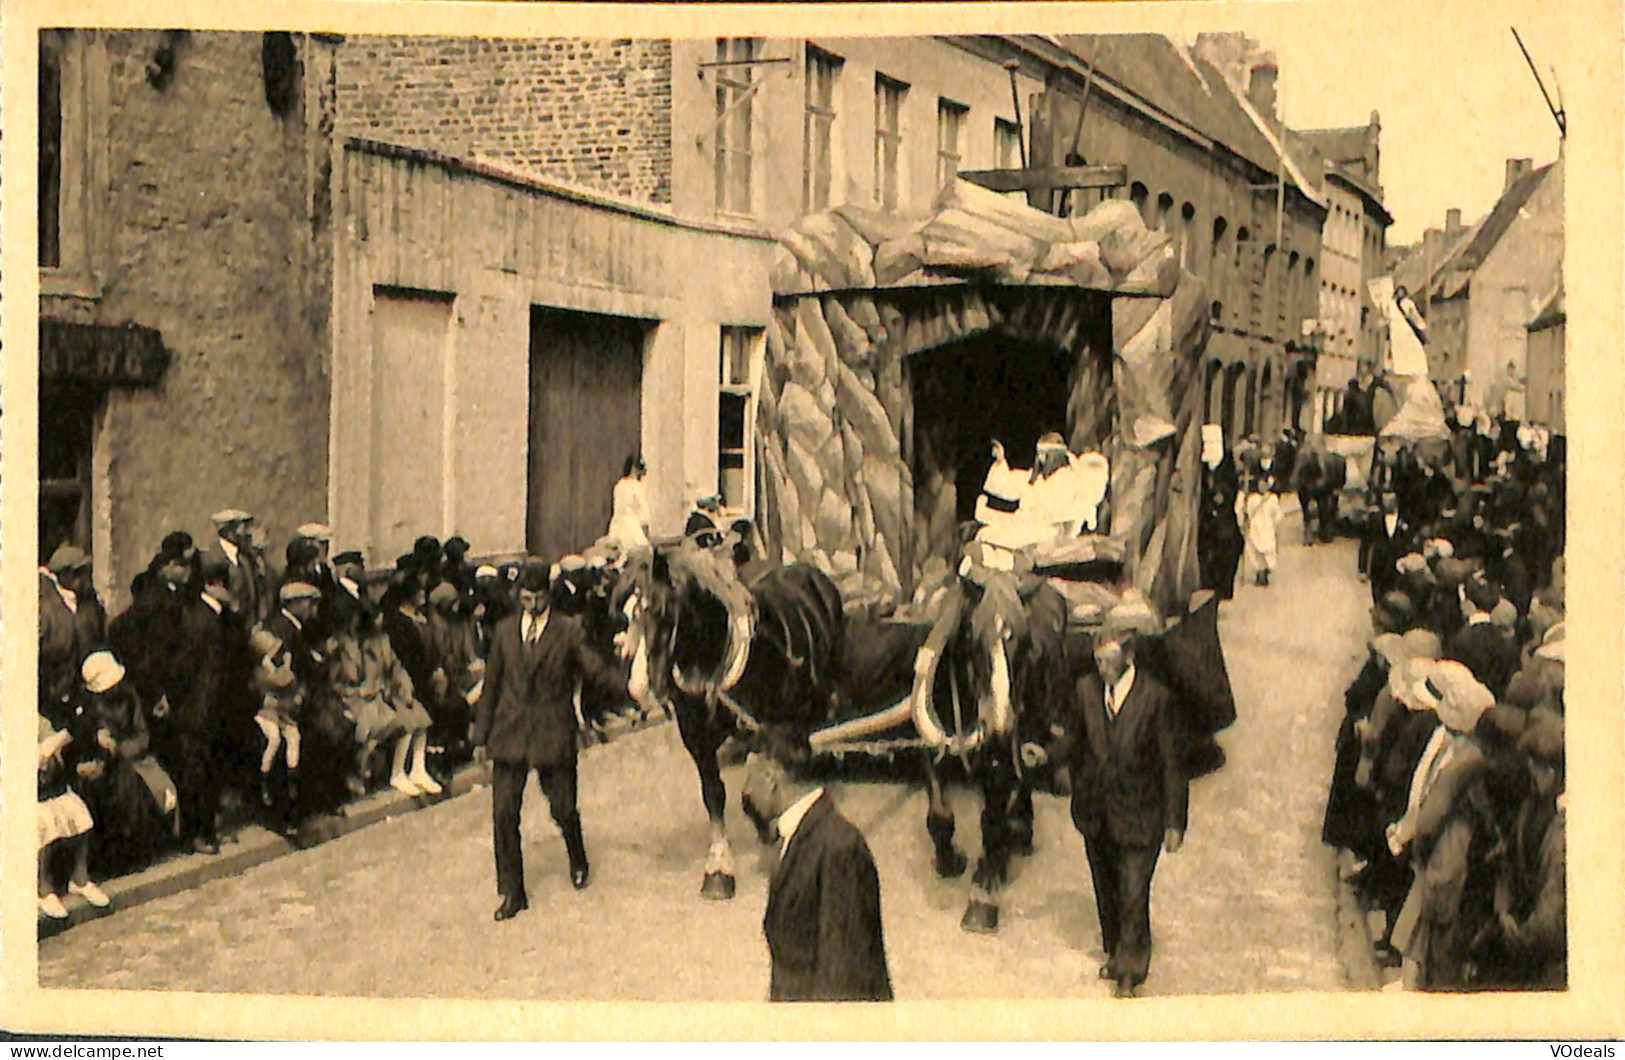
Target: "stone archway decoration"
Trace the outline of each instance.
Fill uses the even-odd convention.
[[[1208,329],[1207,300],[1200,279],[1179,269],[1177,247],[1165,232],[1148,230],[1131,202],[1110,199],[1080,218],[1057,218],[962,180],[946,186],[926,216],[904,217],[846,205],[805,217],[781,234],[772,275],[774,301],[758,395],[759,525],[770,552],[782,560],[804,559],[832,574],[848,602],[897,603],[915,585],[923,555],[911,464],[914,411],[906,361],[915,354],[990,332],[1055,344],[1078,357],[1067,405],[1066,433],[1073,452],[1100,449],[1113,464],[1108,504],[1131,579],[1169,614],[1196,589],[1195,528],[1203,396],[1200,367]]]

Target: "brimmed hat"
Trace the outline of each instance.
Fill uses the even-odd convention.
[[[118,685],[125,677],[125,668],[111,652],[105,650],[90,653],[81,665],[80,676],[88,691],[97,694],[105,693]]]
[[[1413,695],[1436,712],[1442,724],[1458,733],[1471,732],[1483,714],[1495,705],[1494,695],[1480,682],[1465,665],[1453,660],[1438,660],[1424,674],[1412,691]]]
[[[188,532],[183,530],[177,530],[169,533],[162,540],[159,551],[159,557],[161,561],[165,561],[184,558],[188,554],[194,550],[194,540]]]
[[[279,598],[281,602],[286,603],[301,599],[319,599],[321,595],[320,591],[316,586],[300,581],[294,581],[284,584],[279,591]]]
[[[316,541],[331,541],[332,531],[327,525],[313,522],[300,525],[295,532],[296,536]]]
[[[480,565],[475,571],[474,576],[476,580],[487,579],[494,579],[500,577],[500,572],[497,567],[489,564]]]
[[[1539,645],[1534,654],[1541,658],[1559,662],[1565,661],[1566,622],[1561,620],[1547,628]]]
[[[1125,596],[1123,600],[1108,610],[1103,618],[1098,635],[1104,639],[1130,632],[1140,636],[1151,636],[1160,632],[1160,618],[1147,600],[1137,594]]]
[[[211,521],[220,529],[234,524],[251,521],[254,517],[249,513],[240,509],[228,508],[215,512],[211,517]]]
[[[58,575],[74,570],[81,569],[91,566],[91,558],[80,549],[71,545],[64,545],[57,548],[51,556],[47,564],[47,569]]]
[[[364,566],[364,556],[360,550],[347,550],[332,557],[333,566]]]

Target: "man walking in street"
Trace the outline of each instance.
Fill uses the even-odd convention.
[[[741,802],[766,842],[777,842],[781,854],[771,878],[763,927],[771,958],[769,997],[771,1001],[888,1001],[893,999],[883,939],[878,872],[864,837],[836,808],[822,786],[797,780],[792,770],[805,767],[811,753],[804,739],[777,730],[763,735],[762,748],[748,759]]]
[[[494,630],[483,689],[469,737],[478,757],[492,760],[493,838],[498,890],[502,900],[494,915],[497,921],[509,920],[528,907],[520,834],[522,799],[527,776],[534,770],[566,844],[572,885],[579,891],[589,884],[589,867],[577,805],[577,761],[581,721],[573,705],[579,683],[613,686],[614,676],[584,645],[581,629],[574,619],[552,612],[549,571],[539,560],[531,559],[523,567],[517,587],[521,611],[502,620]]]
[[[1187,826],[1188,780],[1183,768],[1176,706],[1171,692],[1151,674],[1136,667],[1139,638],[1156,632],[1157,616],[1143,600],[1126,600],[1109,611],[1095,639],[1096,672],[1080,678],[1066,718],[1049,746],[1024,745],[1021,756],[1030,769],[1051,760],[1070,767],[1072,782],[1071,816],[1085,843],[1106,959],[1098,976],[1114,982],[1117,997],[1132,997],[1147,976],[1152,947],[1149,910],[1152,877],[1161,851],[1178,852]]]

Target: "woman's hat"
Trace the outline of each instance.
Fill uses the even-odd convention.
[[[1413,689],[1413,695],[1437,713],[1442,724],[1458,733],[1471,732],[1483,714],[1495,705],[1494,695],[1480,682],[1465,665],[1453,660],[1438,660],[1426,671]]]
[[[97,694],[104,693],[119,685],[125,675],[125,668],[111,652],[106,650],[90,653],[81,665],[81,678],[88,691]]]

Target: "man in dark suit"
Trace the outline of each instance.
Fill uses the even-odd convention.
[[[599,687],[615,685],[615,675],[585,648],[578,623],[550,609],[550,579],[547,567],[534,558],[526,562],[519,579],[520,612],[503,619],[493,633],[484,686],[469,737],[477,758],[493,762],[493,830],[498,890],[502,900],[494,915],[497,921],[510,919],[528,907],[519,830],[523,791],[529,773],[534,770],[565,841],[573,886],[579,890],[588,885],[589,868],[577,806],[577,759],[581,721],[574,705],[578,686],[583,681]]]
[[[1487,580],[1481,572],[1475,572],[1462,588],[1461,607],[1467,623],[1451,635],[1445,643],[1444,657],[1465,664],[1477,679],[1499,698],[1504,692],[1507,684],[1522,663],[1518,644],[1491,622],[1490,612],[1501,599],[1500,587]]]
[[[1096,671],[1079,678],[1073,700],[1048,747],[1024,744],[1022,758],[1031,769],[1051,760],[1071,770],[1073,822],[1084,838],[1106,957],[1098,975],[1115,982],[1116,997],[1132,997],[1147,976],[1152,946],[1149,911],[1152,877],[1161,849],[1178,852],[1187,826],[1188,779],[1183,770],[1177,713],[1172,693],[1148,672],[1135,667],[1138,637],[1155,632],[1158,619],[1145,602],[1137,600],[1118,604],[1108,614],[1095,640]]]
[[[154,721],[153,731],[156,754],[174,778],[178,792],[182,837],[197,853],[214,854],[220,852],[216,824],[222,775],[219,765],[219,735],[225,684],[232,661],[236,620],[230,609],[230,567],[222,557],[210,556],[202,563],[200,594],[183,609],[181,650],[169,672],[165,692],[170,704],[167,718]]]
[[[227,586],[230,590],[236,612],[240,613],[245,629],[274,612],[272,596],[268,590],[266,574],[251,541],[252,514],[239,509],[224,509],[211,516],[217,528],[218,540],[204,557],[206,562],[225,561],[229,572]]]
[[[781,853],[771,878],[763,927],[771,958],[769,997],[771,1001],[889,1001],[893,998],[883,941],[879,878],[873,858],[861,833],[840,814],[821,786],[797,781],[792,771],[805,765],[811,753],[804,738],[771,731],[763,736],[761,749],[748,758],[741,802],[766,842],[777,842]]]

